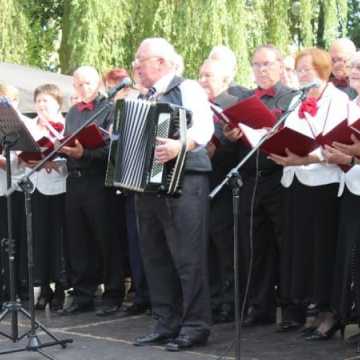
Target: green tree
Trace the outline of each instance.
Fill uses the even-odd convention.
[[[29,38],[29,25],[20,5],[17,0],[1,0],[0,23],[0,61],[6,62],[23,63],[27,64],[29,60],[28,42]]]
[[[126,47],[123,41],[127,29],[126,24],[129,19],[129,1],[121,0],[109,0],[105,1],[89,0],[64,0],[64,12],[62,26],[62,39],[59,52],[61,69],[63,73],[71,73],[77,66],[85,64],[92,65],[101,71],[116,64],[123,64],[125,59]]]
[[[40,1],[36,0],[18,0],[22,7],[24,13],[28,20],[31,31],[28,37],[28,52],[30,64],[46,69],[57,70],[59,65],[58,53],[64,7],[64,0],[44,0]]]
[[[349,0],[348,5],[348,21],[347,25],[348,31],[350,37],[355,43],[358,48],[360,48],[360,2],[357,0]]]

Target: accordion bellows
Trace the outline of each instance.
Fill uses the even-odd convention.
[[[111,148],[109,156],[106,184],[128,190],[139,192],[154,192],[174,196],[180,193],[186,153],[187,126],[191,121],[191,113],[178,106],[166,103],[159,103],[138,99],[126,100],[117,101]],[[159,163],[154,157],[154,153],[157,137],[179,139],[182,144],[181,150],[176,158],[164,164]]]

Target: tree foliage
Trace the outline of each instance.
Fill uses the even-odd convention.
[[[349,0],[348,17],[347,30],[348,28],[349,35],[355,43],[359,49],[360,47],[360,4],[359,0]]]
[[[199,67],[213,46],[223,44],[233,49],[238,59],[238,80],[242,83],[247,83],[250,78],[249,62],[251,53],[259,44],[272,43],[287,53],[296,48],[312,46],[321,46],[327,48],[333,39],[348,34],[360,44],[360,6],[358,0],[105,0],[0,0],[3,6],[0,15],[1,27],[0,44],[1,48],[0,59],[13,62],[33,64],[46,69],[59,69],[65,73],[70,73],[78,66],[84,64],[93,65],[101,71],[114,66],[122,66],[130,69],[134,54],[142,39],[152,36],[161,36],[167,38],[185,59],[186,75],[196,79]]]
[[[7,62],[24,63],[28,63],[29,61],[28,45],[30,41],[29,34],[29,25],[20,5],[16,0],[0,0],[1,7],[0,16],[0,61]]]

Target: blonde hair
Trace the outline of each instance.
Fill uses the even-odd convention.
[[[0,96],[4,96],[8,98],[13,101],[18,101],[19,99],[19,90],[15,87],[11,85],[3,83],[0,83]]]

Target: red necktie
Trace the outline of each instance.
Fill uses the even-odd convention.
[[[85,111],[86,110],[92,111],[94,109],[95,105],[93,101],[86,103],[85,102],[81,102],[77,104],[76,105],[77,109],[81,112]]]
[[[273,87],[267,89],[257,88],[255,91],[255,96],[259,97],[257,98],[262,98],[264,96],[274,97],[276,93]]]

